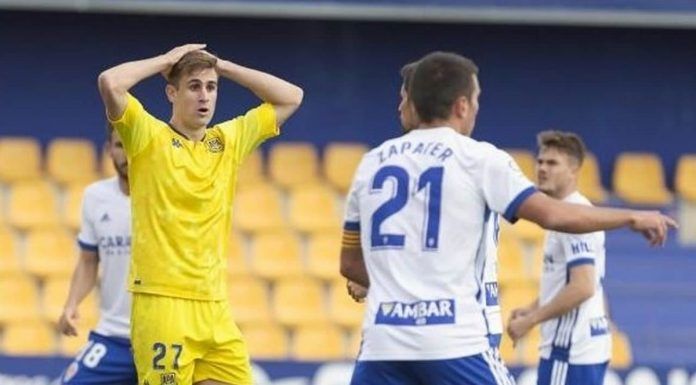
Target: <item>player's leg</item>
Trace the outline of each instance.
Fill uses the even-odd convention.
[[[199,304],[206,309],[199,310],[199,312],[212,314],[210,318],[212,325],[208,326],[213,330],[213,334],[206,340],[205,353],[197,362],[193,375],[193,383],[199,385],[217,385],[221,384],[232,385],[249,385],[253,384],[251,364],[246,344],[239,329],[234,321],[227,301],[210,301]]]
[[[350,385],[418,385],[420,384],[413,370],[413,361],[357,361],[353,373],[351,380]]]
[[[125,339],[102,336],[96,333],[92,332],[86,345],[61,376],[59,384],[66,385],[101,384],[137,384],[137,378],[129,341]]]
[[[414,366],[420,380],[420,384],[426,385],[514,385],[516,382],[503,363],[496,349],[491,349],[483,353],[476,355],[452,359],[442,360],[420,361],[415,362]]]
[[[201,331],[200,318],[206,316],[195,313],[194,301],[171,297],[134,293],[133,298],[131,320],[131,336],[134,358],[140,384],[153,385],[192,384],[194,360],[200,357],[200,346],[195,342]]]

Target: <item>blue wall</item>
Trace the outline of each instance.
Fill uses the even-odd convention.
[[[15,12],[0,12],[0,134],[33,134],[45,142],[54,136],[85,136],[101,142],[103,134],[102,108],[96,89],[96,77],[101,70],[123,61],[147,57],[184,42],[206,42],[218,55],[283,76],[305,87],[305,105],[285,128],[284,140],[311,140],[321,145],[331,141],[362,141],[374,145],[398,132],[396,109],[400,66],[434,49],[453,50],[474,58],[481,68],[482,108],[475,136],[505,147],[534,147],[534,135],[539,130],[552,127],[580,132],[602,163],[604,180],[608,185],[612,162],[619,151],[635,150],[658,152],[666,162],[670,180],[677,155],[696,150],[696,31],[489,26],[442,24],[417,24],[354,22],[290,21]],[[255,102],[252,96],[232,83],[224,83],[215,121],[240,113]],[[164,81],[156,77],[135,88],[135,93],[154,114],[166,119],[170,110],[162,93]]]

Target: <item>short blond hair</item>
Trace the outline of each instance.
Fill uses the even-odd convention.
[[[217,63],[217,58],[211,55],[201,51],[191,51],[184,55],[171,69],[167,77],[168,83],[176,87],[177,87],[182,76],[189,75],[194,72],[205,69],[215,68]]]
[[[538,133],[537,137],[538,149],[542,151],[549,148],[554,148],[566,154],[577,161],[579,167],[583,162],[587,152],[585,144],[580,136],[572,132],[566,132],[555,130],[549,130]]]

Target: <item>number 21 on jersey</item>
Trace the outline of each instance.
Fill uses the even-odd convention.
[[[410,187],[411,179],[407,171],[403,167],[391,165],[380,168],[374,176],[371,187],[371,192],[377,192],[385,188],[385,181],[392,179],[394,189],[390,198],[379,206],[371,216],[371,245],[372,249],[389,248],[402,248],[405,243],[405,234],[381,233],[381,227],[383,222],[393,215],[397,215],[408,204],[411,197],[417,194],[425,194],[424,213],[425,217],[423,233],[421,241],[424,251],[436,251],[438,247],[441,206],[442,186],[444,167],[430,167],[418,176],[415,188]]]

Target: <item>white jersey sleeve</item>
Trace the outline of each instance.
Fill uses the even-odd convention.
[[[524,175],[517,164],[511,156],[505,152],[496,148],[492,148],[485,160],[483,166],[482,185],[481,187],[486,201],[492,210],[502,215],[508,222],[513,223],[517,220],[516,215],[520,205],[531,195],[537,191],[531,182]]]
[[[91,193],[94,190],[87,189],[84,194],[81,206],[81,224],[80,231],[78,235],[78,243],[81,249],[91,251],[98,251],[98,236],[96,232],[93,215],[95,210],[91,207],[94,206],[94,200]]]
[[[364,163],[364,157],[356,170],[355,175],[348,194],[345,205],[344,222],[344,229],[351,231],[359,231],[360,216],[359,205],[359,194],[363,187],[364,183],[361,178],[362,174],[361,170]]]
[[[566,259],[567,268],[569,269],[575,266],[585,264],[594,264],[597,258],[597,254],[602,250],[598,250],[602,245],[597,245],[596,237],[596,233],[576,234],[563,233],[561,236],[561,242]]]

